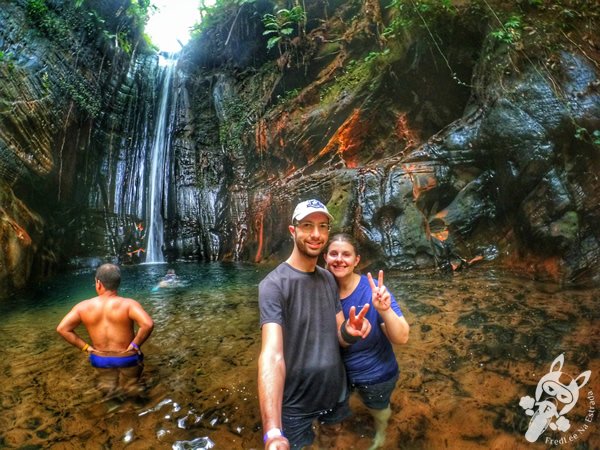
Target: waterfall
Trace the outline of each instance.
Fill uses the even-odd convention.
[[[148,235],[146,254],[146,262],[163,262],[164,226],[164,207],[168,183],[170,137],[171,135],[170,105],[174,105],[176,101],[174,92],[171,96],[171,80],[176,67],[176,60],[163,58],[161,55],[160,62],[162,69],[159,73],[163,78],[158,111],[156,117],[155,129],[150,156],[151,160],[148,183],[149,187],[148,197],[147,218],[146,222]]]

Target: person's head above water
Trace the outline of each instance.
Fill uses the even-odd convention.
[[[119,288],[121,280],[121,275],[120,270],[118,266],[114,264],[107,263],[98,267],[95,276],[96,280],[100,281],[106,290],[115,291]]]
[[[176,274],[174,269],[168,269],[164,277],[163,276],[163,281],[170,283],[170,284],[176,282],[178,278]]]

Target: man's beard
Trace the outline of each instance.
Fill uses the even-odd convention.
[[[296,246],[301,254],[310,258],[316,258],[322,253],[323,249],[323,245],[322,241],[319,241],[320,245],[319,249],[316,250],[308,247],[306,242],[296,237],[295,240]]]

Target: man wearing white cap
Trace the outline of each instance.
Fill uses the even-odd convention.
[[[294,248],[289,258],[278,266],[263,279],[259,286],[260,321],[262,333],[262,347],[258,365],[258,389],[266,449],[298,449],[312,444],[314,437],[312,425],[315,418],[327,423],[327,414],[347,395],[345,370],[340,356],[339,345],[347,346],[368,335],[371,325],[363,318],[368,309],[368,305],[357,315],[351,310],[349,319],[345,321],[339,299],[337,283],[329,271],[317,266],[317,260],[327,244],[332,217],[323,203],[313,199],[299,203],[294,210],[289,230],[294,242]]]

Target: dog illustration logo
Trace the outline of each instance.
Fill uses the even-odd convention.
[[[536,386],[535,399],[528,396],[521,397],[519,404],[531,418],[525,437],[530,442],[534,443],[549,426],[551,430],[567,431],[571,425],[565,416],[576,404],[579,398],[579,391],[588,381],[591,375],[591,370],[583,372],[575,379],[561,371],[564,364],[564,354],[560,354],[553,362],[548,373],[541,378]]]

